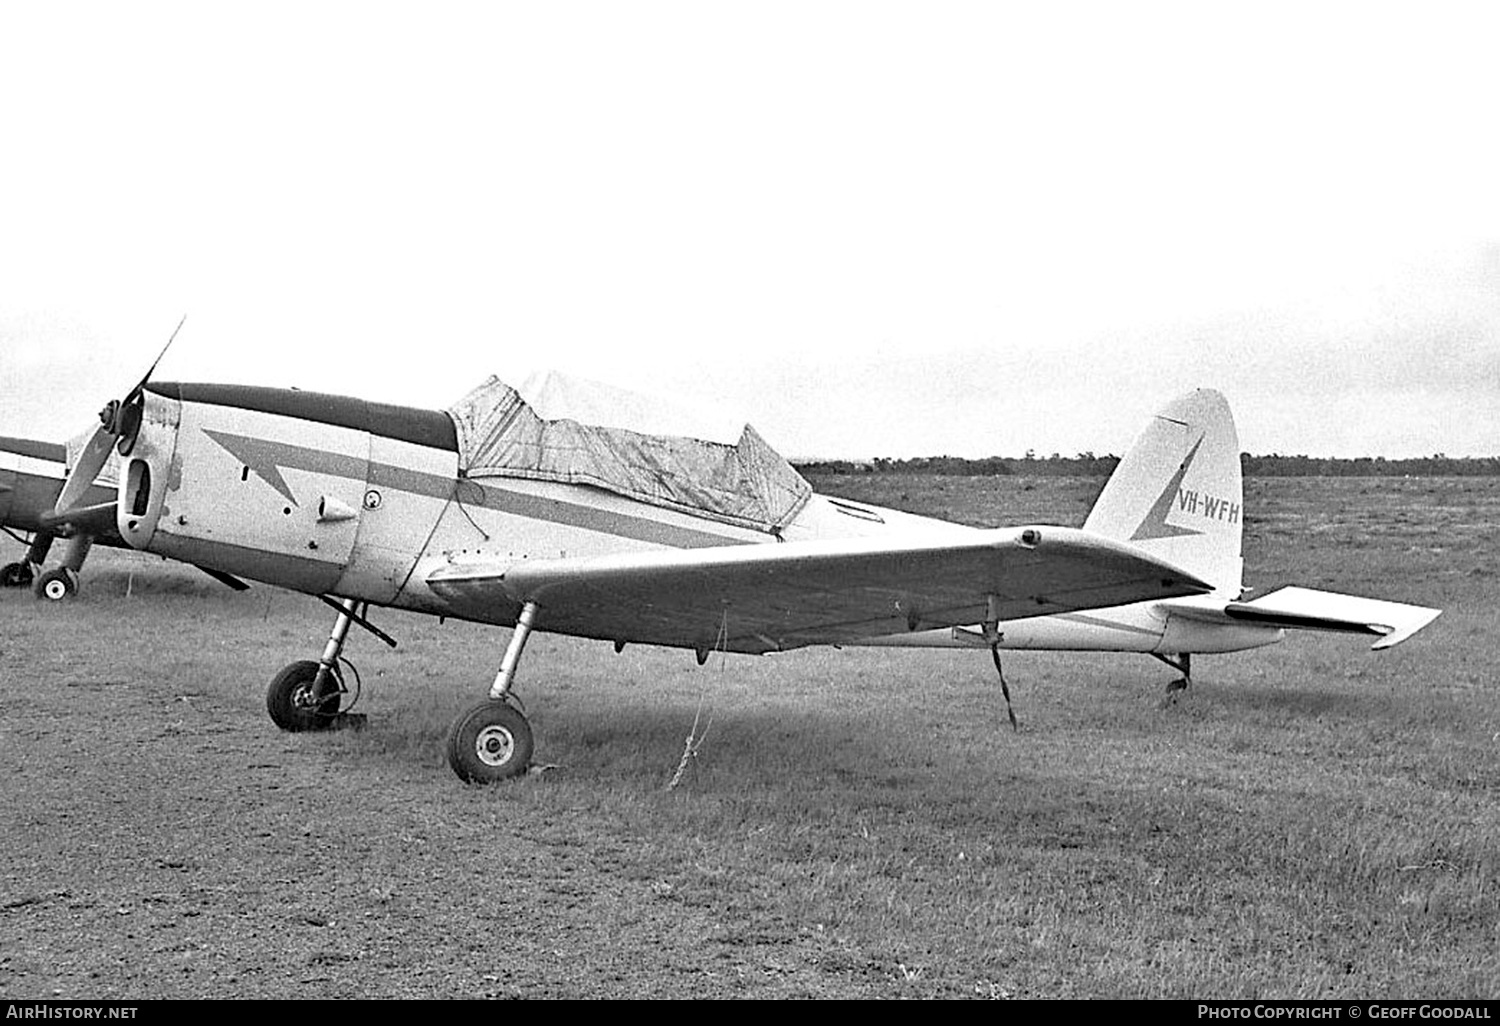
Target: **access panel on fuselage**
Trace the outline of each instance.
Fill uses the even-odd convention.
[[[329,592],[341,576],[353,550],[366,489],[370,436],[361,430],[229,406],[183,402],[173,463],[153,550],[202,565],[311,592]]]
[[[367,484],[363,493],[359,529],[348,568],[333,590],[339,595],[382,604],[395,604],[450,502],[457,493],[457,454],[452,450],[371,434]]]

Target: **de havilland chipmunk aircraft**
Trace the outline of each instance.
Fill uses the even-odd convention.
[[[126,547],[116,530],[115,504],[118,485],[119,458],[112,454],[79,497],[70,520],[59,521],[54,508],[76,458],[77,446],[29,439],[0,437],[0,529],[28,548],[23,558],[0,567],[0,587],[32,586],[36,596],[58,602],[78,592],[79,574],[93,543]],[[42,567],[55,540],[67,540],[62,564],[43,571]]]
[[[747,424],[728,433],[642,424],[628,402],[599,402],[599,389],[557,378],[526,396],[492,377],[449,410],[422,410],[311,392],[223,384],[151,383],[149,374],[120,401],[110,403],[56,505],[65,520],[112,449],[122,460],[116,507],[117,531],[127,544],[208,569],[221,578],[246,577],[322,597],[338,614],[320,658],[291,662],[269,683],[267,711],[283,730],[314,730],[338,723],[344,691],[340,663],[351,624],[393,643],[369,618],[372,607],[399,608],[513,627],[486,698],[454,721],[446,749],[451,768],[465,781],[496,781],[525,771],[533,753],[532,731],[512,692],[524,648],[533,631],[692,650],[701,664],[714,651],[760,654],[822,644],[973,645],[991,649],[998,670],[1002,647],[1149,652],[1189,674],[1189,656],[1274,643],[1288,626],[1357,632],[1394,645],[1428,622],[1437,610],[1290,587],[1249,601],[1242,598],[1240,547],[1243,512],[1238,445],[1227,404],[1216,391],[1192,391],[1159,413],[1113,475],[1083,529],[1045,526],[981,529],[821,496]]]

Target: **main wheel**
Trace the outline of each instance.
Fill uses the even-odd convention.
[[[325,678],[321,694],[314,694],[314,688],[320,664],[316,661],[302,660],[284,667],[272,680],[267,691],[267,709],[271,719],[284,731],[301,732],[327,729],[332,726],[340,708],[340,688],[338,679],[330,672]]]
[[[33,587],[35,597],[55,601],[61,601],[78,594],[79,580],[77,572],[66,567],[59,566],[45,572],[36,578]]]
[[[529,722],[521,712],[506,702],[489,700],[466,712],[456,720],[450,731],[447,748],[448,760],[455,773],[466,782],[491,783],[525,773],[533,752],[533,739]]]
[[[23,562],[16,562],[5,565],[0,571],[0,586],[7,587],[23,587],[33,584],[34,573],[30,564]]]

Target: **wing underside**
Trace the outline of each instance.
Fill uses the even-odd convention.
[[[1048,527],[973,532],[971,537],[895,542],[885,539],[753,544],[686,550],[654,550],[591,558],[455,561],[428,576],[427,584],[460,615],[491,621],[511,619],[523,602],[538,603],[538,629],[615,641],[757,653],[816,644],[837,644],[869,637],[1197,594],[1210,590],[1207,584],[1132,546],[1072,529]]]

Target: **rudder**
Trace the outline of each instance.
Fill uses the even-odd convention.
[[[1197,389],[1173,400],[1153,417],[1107,482],[1084,525],[1086,530],[1134,544],[1215,585],[1215,595],[1234,600],[1240,598],[1242,581],[1243,492],[1238,438],[1226,399],[1214,389]]]

